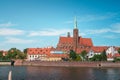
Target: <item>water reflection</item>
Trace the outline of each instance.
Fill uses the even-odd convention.
[[[64,67],[41,67],[25,66],[17,66],[13,67],[9,66],[0,66],[0,80],[7,80],[8,73],[11,69],[12,70],[12,74],[13,80],[120,80],[120,69],[118,68],[78,68],[70,67],[72,68]]]

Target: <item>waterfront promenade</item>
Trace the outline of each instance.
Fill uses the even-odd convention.
[[[116,63],[112,62],[74,62],[76,61],[68,62],[70,61],[66,62],[65,61],[55,62],[49,62],[45,61],[47,62],[39,61],[29,61],[31,62],[25,61],[25,63],[24,61],[22,65],[35,66],[49,66],[62,67],[120,67],[120,62],[114,62]]]
[[[61,67],[120,67],[120,62],[94,62],[80,61],[82,62],[78,61],[79,62],[73,61],[26,61],[19,60],[15,61],[15,66],[46,66]],[[0,65],[10,65],[10,62],[0,62]]]

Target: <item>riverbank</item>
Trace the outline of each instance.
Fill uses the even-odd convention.
[[[88,61],[84,62],[83,60],[83,62],[79,62],[71,61],[72,62],[66,61],[56,61],[52,62],[51,60],[51,62],[45,61],[28,61],[16,60],[15,62],[15,66],[46,66],[61,67],[120,67],[120,62],[86,62]],[[0,62],[0,65],[9,65],[12,63],[8,62]]]
[[[61,67],[120,67],[120,62],[80,62],[70,61],[72,62],[66,61],[57,61],[59,62],[55,61],[57,62],[53,61],[50,62],[46,61],[26,61],[18,60],[15,62],[15,66],[46,66]],[[10,62],[0,62],[0,65],[10,65]]]
[[[0,65],[11,65],[11,62],[0,62]]]
[[[47,62],[39,61],[26,61],[22,63],[24,64],[22,65],[33,66],[49,66],[62,67],[120,67],[120,62],[112,63],[114,62],[67,62],[63,61],[57,62],[49,62],[45,61]]]

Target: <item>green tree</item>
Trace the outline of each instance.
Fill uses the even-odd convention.
[[[90,57],[90,61],[101,61],[102,60],[102,56],[97,54],[98,55],[95,54],[91,59]]]
[[[118,52],[120,55],[120,49],[119,47]]]
[[[18,59],[25,59],[26,58],[26,54],[25,53],[21,53],[19,54],[18,55]]]
[[[106,51],[105,50],[101,53],[102,61],[107,61]]]
[[[27,48],[22,51],[26,54],[27,54],[27,49],[29,48]]]
[[[80,54],[82,58],[82,60],[87,60],[87,55],[86,57],[87,53],[86,50],[83,50]]]
[[[4,57],[3,56],[3,52],[1,50],[0,52],[0,58]]]
[[[69,56],[72,60],[76,60],[77,56],[78,55],[74,52],[76,51],[70,50],[70,55]]]
[[[82,60],[79,54],[75,55],[77,56],[76,59],[76,61],[82,61]]]
[[[3,56],[3,52],[1,50],[0,52],[0,60],[2,60]]]
[[[25,54],[18,49],[16,48],[10,48],[12,49],[8,50],[8,53],[6,57],[9,59],[24,59],[25,58]]]

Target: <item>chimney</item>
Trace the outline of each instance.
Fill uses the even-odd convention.
[[[67,35],[67,37],[70,37],[70,32],[68,32]]]

